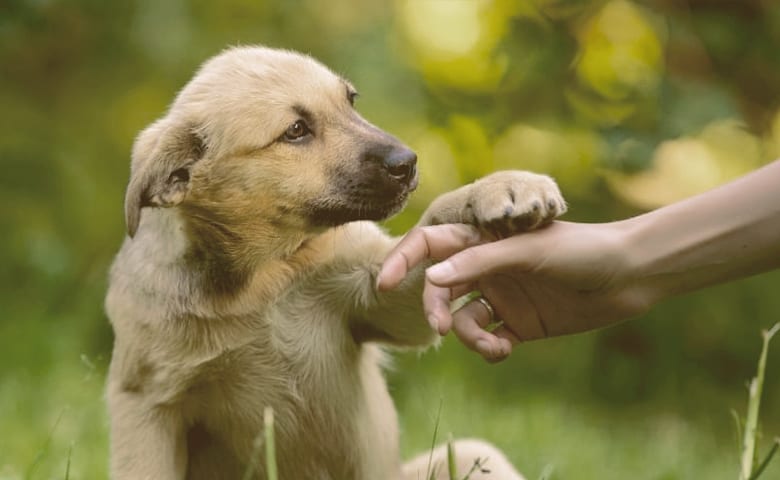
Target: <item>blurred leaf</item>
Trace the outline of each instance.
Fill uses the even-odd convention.
[[[634,95],[645,95],[652,94],[659,83],[663,67],[662,62],[662,43],[647,14],[642,8],[631,2],[623,0],[614,0],[607,3],[578,33],[581,48],[575,71],[584,83],[604,97],[613,101],[622,100]]]

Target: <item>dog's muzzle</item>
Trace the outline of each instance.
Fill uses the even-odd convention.
[[[418,185],[417,155],[398,141],[384,143],[377,143],[370,146],[349,166],[334,172],[331,182],[332,188],[328,194],[309,203],[306,209],[307,216],[311,224],[317,226],[333,226],[357,220],[382,220],[398,212],[404,205],[409,195]]]
[[[414,152],[404,146],[399,146],[394,148],[381,158],[381,163],[388,176],[393,180],[407,186],[410,191],[415,189],[417,185],[417,167],[416,169],[417,156]]]

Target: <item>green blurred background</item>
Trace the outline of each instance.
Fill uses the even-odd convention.
[[[195,1],[7,0],[0,2],[0,349],[0,479],[64,479],[68,461],[71,479],[106,478],[107,432],[102,390],[112,339],[102,306],[108,265],[124,234],[122,203],[133,135],[159,116],[201,62],[231,44],[259,43],[309,52],[354,82],[361,94],[357,107],[368,119],[399,136],[420,154],[421,186],[405,212],[386,224],[394,233],[403,234],[434,196],[501,167],[528,169],[555,175],[570,204],[569,221],[610,221],[639,213],[720,184],[780,156],[780,2],[768,0],[612,1],[541,0],[447,1],[382,0]],[[389,379],[402,417],[404,454],[409,455],[429,446],[440,407],[440,438],[482,436],[502,447],[531,480],[549,471],[552,479],[737,479],[738,451],[732,409],[745,413],[747,379],[754,374],[762,330],[780,319],[780,271],[669,301],[642,318],[601,332],[522,345],[504,364],[489,366],[449,337],[438,352],[400,355]],[[780,344],[770,353],[762,417],[765,441],[780,432]],[[764,478],[780,478],[780,460]]]

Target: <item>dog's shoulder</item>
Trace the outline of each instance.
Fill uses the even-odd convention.
[[[307,248],[311,250],[308,254],[309,269],[298,284],[291,287],[295,289],[301,289],[301,293],[308,297],[319,297],[324,299],[334,299],[340,303],[346,302],[355,305],[364,305],[375,297],[375,280],[384,259],[396,241],[373,221],[352,222],[330,230],[313,240]]]

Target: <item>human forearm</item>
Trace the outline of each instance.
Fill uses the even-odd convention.
[[[716,189],[623,222],[629,264],[635,273],[635,282],[653,304],[667,297],[777,268],[780,264],[780,161],[776,161],[761,169]]]

